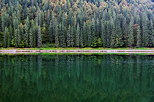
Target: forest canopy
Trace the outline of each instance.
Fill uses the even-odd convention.
[[[29,48],[36,47],[103,47],[107,48],[128,47],[154,47],[154,5],[153,0],[0,0],[0,47],[25,47]]]

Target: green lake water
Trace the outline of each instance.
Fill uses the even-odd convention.
[[[0,102],[154,102],[154,56],[134,55],[0,55]]]

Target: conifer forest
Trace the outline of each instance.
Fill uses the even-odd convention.
[[[4,48],[13,47],[19,48],[50,47],[95,47],[113,48],[128,47],[132,48],[135,47],[154,47],[154,0],[0,0],[0,47],[6,47]]]

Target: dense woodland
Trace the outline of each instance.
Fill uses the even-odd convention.
[[[0,0],[0,47],[62,47],[107,47],[111,48],[124,47],[154,47],[154,3],[150,0]]]

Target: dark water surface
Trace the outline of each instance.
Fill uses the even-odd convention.
[[[154,56],[127,55],[81,55],[28,55],[0,55],[0,102],[154,102]]]

